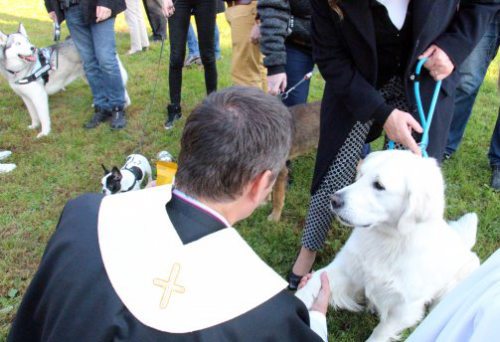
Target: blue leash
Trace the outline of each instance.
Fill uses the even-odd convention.
[[[429,140],[429,134],[430,128],[435,110],[442,81],[437,81],[435,86],[434,91],[429,108],[428,112],[426,117],[423,107],[420,92],[420,75],[422,67],[428,59],[423,57],[417,64],[415,72],[414,89],[414,93],[418,111],[421,123],[423,130],[422,138],[420,144],[419,143],[423,157],[429,157],[426,150],[428,146]],[[388,145],[388,149],[394,149],[395,145],[393,141],[389,141]]]

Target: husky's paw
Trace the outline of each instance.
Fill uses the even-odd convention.
[[[51,131],[47,132],[42,132],[44,131],[40,132],[37,136],[37,139],[41,138],[45,136],[48,136],[50,132]]]

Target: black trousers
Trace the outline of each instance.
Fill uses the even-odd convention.
[[[181,99],[182,71],[186,50],[186,43],[191,14],[194,14],[196,23],[200,50],[200,55],[204,68],[206,89],[207,95],[217,89],[217,74],[214,45],[214,34],[216,19],[216,0],[177,0],[175,3],[175,13],[169,19],[170,53],[169,78],[170,99],[172,104],[180,104]]]
[[[159,0],[143,0],[144,7],[147,15],[147,17],[151,27],[154,38],[155,37],[166,39],[167,38],[166,31],[167,24],[167,20],[163,14],[161,5]]]

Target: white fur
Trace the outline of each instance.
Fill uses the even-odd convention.
[[[295,293],[309,309],[320,289],[320,274],[326,270],[330,281],[331,291],[330,303],[333,307],[356,311],[363,310],[363,304],[379,313],[380,322],[367,341],[389,341],[397,338],[404,329],[414,326],[424,315],[426,304],[435,303],[479,265],[479,258],[470,250],[475,242],[477,223],[477,214],[468,214],[449,225],[443,220],[444,206],[444,182],[439,168],[435,160],[421,158],[407,151],[383,151],[370,154],[361,166],[356,182],[336,193],[335,199],[344,203],[340,208],[332,209],[342,223],[355,227],[348,240],[331,264],[316,272],[304,288]],[[377,186],[383,186],[385,190],[377,190]]]
[[[48,96],[63,90],[69,83],[73,82],[76,78],[84,76],[83,66],[77,51],[71,39],[69,39],[56,45],[58,56],[58,62],[57,69],[49,71],[49,80],[45,85],[42,78],[27,84],[17,84],[16,82],[32,74],[34,70],[35,61],[30,61],[20,57],[21,56],[29,58],[38,57],[36,50],[29,40],[24,26],[21,23],[17,32],[7,36],[0,31],[0,51],[6,46],[8,37],[11,43],[9,48],[6,49],[5,54],[0,52],[0,73],[4,76],[15,93],[21,97],[27,108],[31,118],[31,125],[28,126],[29,129],[35,129],[41,126],[41,130],[37,138],[48,135],[51,129],[51,125],[49,111]],[[120,60],[117,56],[124,84],[125,85],[127,81],[127,74]],[[126,91],[125,95],[126,101],[126,105],[130,105],[130,99]],[[8,70],[15,72],[15,74],[9,73]]]
[[[121,187],[118,193],[121,192],[139,190],[144,179],[147,177],[146,187],[148,187],[152,180],[152,170],[147,158],[140,154],[132,154],[127,157],[126,162],[120,170],[122,177],[120,184]],[[113,194],[106,186],[106,179],[112,175],[109,173],[103,177],[101,181],[102,187],[102,192],[107,195]],[[136,182],[135,175],[131,171],[127,170],[135,166],[140,168],[142,172],[142,178]],[[135,185],[130,189],[130,188],[134,183],[135,181]]]

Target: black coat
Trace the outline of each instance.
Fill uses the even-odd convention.
[[[377,58],[374,26],[370,8],[370,0],[347,0],[339,2],[344,17],[342,20],[329,6],[327,0],[310,0],[313,8],[312,25],[313,56],[326,83],[322,102],[320,138],[311,192],[316,192],[329,167],[356,121],[365,122],[374,118],[378,132],[371,132],[370,136],[374,138],[380,135],[382,126],[387,117],[377,117],[374,112],[386,101],[375,88],[377,77]],[[481,1],[469,1],[458,6],[459,0],[414,0],[411,5],[413,6],[413,48],[409,56],[404,75],[404,83],[409,104],[414,108],[413,84],[411,80],[418,57],[422,53],[432,44],[436,44],[447,53],[457,69],[480,39],[485,31],[490,20],[500,8],[499,4],[477,4]],[[446,143],[448,131],[453,112],[455,90],[459,77],[455,70],[447,79],[443,80],[438,102],[431,127],[428,154],[440,160]],[[425,109],[428,105],[436,82],[423,69],[421,81],[421,94]],[[414,117],[419,121],[418,114]]]
[[[82,7],[83,14],[89,24],[96,22],[96,6],[102,6],[111,9],[111,17],[114,17],[125,10],[126,8],[125,0],[80,0],[79,2]],[[56,13],[59,23],[61,23],[65,20],[64,11],[61,10],[59,4],[59,0],[45,0],[45,6],[48,12],[54,11]]]

